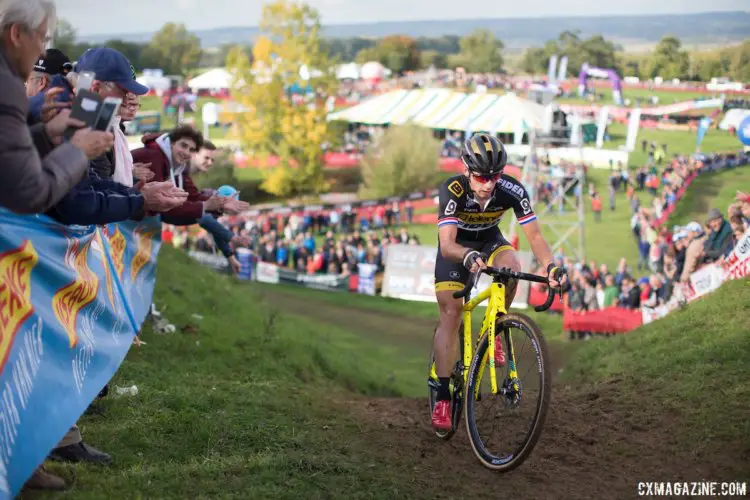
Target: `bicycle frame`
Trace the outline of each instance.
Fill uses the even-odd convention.
[[[481,338],[484,333],[488,333],[488,347],[486,356],[481,362],[480,377],[488,357],[489,359],[492,395],[498,395],[498,389],[494,356],[496,328],[496,319],[499,314],[507,314],[505,299],[505,284],[493,281],[487,289],[483,290],[474,298],[465,302],[462,309],[464,331],[463,336],[464,347],[463,352],[463,382],[467,383],[468,372],[473,356],[473,346],[472,325],[471,321],[472,313],[477,306],[488,299],[488,303],[482,326],[477,338]],[[509,377],[512,381],[517,379],[515,356],[511,337],[507,335],[508,347],[508,357]],[[481,379],[476,385],[478,392],[480,385]]]

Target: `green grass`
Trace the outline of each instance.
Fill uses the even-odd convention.
[[[638,402],[638,414],[646,425],[648,416],[656,413],[675,415],[675,423],[685,431],[684,437],[693,436],[695,447],[702,447],[705,442],[715,440],[732,444],[733,449],[750,451],[750,421],[746,414],[750,398],[750,337],[747,332],[750,321],[750,279],[728,282],[715,293],[690,304],[683,310],[676,311],[664,318],[630,333],[613,339],[591,341],[576,351],[568,361],[564,377],[569,384],[593,381],[616,383],[619,400]]]
[[[670,227],[675,224],[684,225],[693,220],[703,224],[710,208],[717,208],[726,216],[728,206],[735,202],[736,191],[741,191],[745,192],[750,190],[750,166],[743,166],[730,170],[723,170],[719,172],[705,173],[698,177],[687,191],[685,196],[677,206],[670,220]]]
[[[339,402],[362,396],[425,396],[425,368],[435,321],[435,306],[345,294],[337,294],[235,281],[198,265],[183,253],[164,246],[159,260],[155,304],[177,328],[176,334],[154,334],[148,321],[141,336],[147,345],[132,348],[109,386],[139,386],[137,397],[109,396],[98,403],[106,416],[83,416],[79,421],[86,442],[109,452],[115,458],[111,468],[84,465],[52,464],[48,468],[74,484],[75,498],[207,498],[219,495],[224,498],[427,498],[434,496],[438,486],[414,482],[410,467],[390,458],[383,459],[359,435],[377,430],[372,423],[360,421]],[[297,294],[303,303],[332,313],[336,305],[349,309],[351,315],[316,319],[282,298]],[[398,329],[398,320],[405,323],[400,339],[386,333]],[[552,318],[546,324],[551,330],[561,322]]]
[[[622,93],[623,100],[629,99],[632,101],[631,106],[635,106],[635,99],[639,97],[643,99],[655,96],[659,98],[658,106],[681,102],[693,99],[711,97],[711,94],[699,92],[680,92],[660,90],[652,90],[636,88],[629,89],[625,88]],[[595,93],[604,95],[604,101],[595,101],[595,104],[613,104],[612,93],[612,88],[608,86],[606,87],[594,87]],[[581,104],[589,104],[590,102],[586,99],[582,99],[577,96],[573,98],[560,99],[560,103]],[[641,106],[652,105],[649,103],[641,102]],[[578,91],[575,87],[573,90]]]
[[[346,394],[385,396],[416,394],[416,388],[424,389],[424,352],[418,369],[398,368],[404,359],[400,349],[360,336],[355,327],[346,330],[278,310],[284,306],[264,302],[259,288],[218,276],[174,249],[163,248],[159,263],[155,303],[178,328],[178,333],[156,336],[147,325],[142,337],[148,345],[132,348],[111,385],[138,385],[139,395],[131,398],[108,397],[103,401],[107,417],[83,417],[80,423],[86,441],[113,454],[116,463],[106,472],[94,466],[58,466],[53,469],[66,478],[76,477],[76,498],[130,497],[137,492],[142,498],[205,498],[220,494],[235,498],[271,498],[318,497],[326,492],[326,498],[390,498],[397,483],[408,485],[396,468],[388,474],[366,467],[375,460],[365,443],[351,443],[358,426],[351,417],[339,414],[328,400]],[[196,332],[180,333],[186,324],[194,325]],[[192,317],[193,312],[204,316],[200,321]]]

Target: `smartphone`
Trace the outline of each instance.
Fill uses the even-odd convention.
[[[104,131],[108,132],[112,130],[114,120],[117,115],[122,102],[122,98],[108,97],[104,99],[98,115],[92,127],[95,130]]]
[[[95,78],[95,72],[83,71],[78,73],[77,72],[75,91],[76,95],[80,89],[90,90],[92,85]]]

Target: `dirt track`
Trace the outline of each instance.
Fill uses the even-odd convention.
[[[637,482],[645,481],[747,480],[750,476],[747,458],[726,450],[714,450],[698,457],[690,447],[670,442],[674,423],[667,418],[642,423],[637,405],[629,407],[617,402],[617,385],[615,381],[595,392],[575,392],[553,388],[553,400],[542,436],[531,456],[521,467],[509,473],[500,474],[484,469],[475,458],[462,422],[459,432],[448,442],[442,442],[430,432],[426,399],[364,399],[348,404],[383,430],[366,437],[386,456],[414,466],[414,480],[423,483],[425,492],[432,491],[431,486],[448,477],[452,493],[443,498],[479,498],[504,496],[523,499],[550,498],[631,498],[637,496]]]
[[[666,415],[650,404],[648,394],[644,394],[643,401],[629,401],[619,397],[618,380],[613,380],[595,387],[570,388],[554,383],[550,408],[542,436],[531,456],[521,467],[509,473],[501,474],[484,469],[473,454],[463,422],[458,433],[447,443],[437,439],[430,430],[427,398],[363,398],[334,402],[373,425],[365,427],[375,430],[364,431],[363,440],[371,444],[379,457],[414,469],[414,481],[421,484],[426,498],[483,498],[504,496],[520,499],[559,498],[631,498],[637,496],[638,481],[750,480],[750,450],[713,446],[701,436],[686,439],[680,431],[679,415]],[[269,300],[283,299],[285,305],[299,314],[345,327],[357,324],[358,330],[382,337],[398,336],[400,343],[411,337],[414,346],[422,346],[434,327],[434,321],[418,318],[399,318],[399,333],[394,332],[380,312],[313,302],[293,294],[272,292],[265,296]],[[562,355],[558,345],[552,344],[553,374],[557,372]],[[436,496],[434,484],[451,484],[444,497]]]

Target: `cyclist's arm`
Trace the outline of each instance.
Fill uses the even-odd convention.
[[[470,249],[467,247],[463,247],[456,242],[457,230],[457,225],[453,224],[447,224],[439,227],[439,242],[441,255],[446,259],[457,262],[462,262],[466,254]]]
[[[457,213],[463,208],[463,202],[462,197],[463,193],[462,188],[456,188],[459,192],[458,195],[449,189],[447,184],[443,184],[439,191],[438,233],[440,250],[442,256],[451,261],[462,262],[466,253],[471,249],[461,246],[456,242],[458,227]]]

